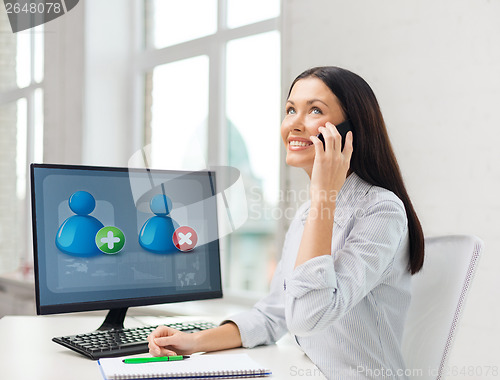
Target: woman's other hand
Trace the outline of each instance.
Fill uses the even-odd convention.
[[[241,347],[242,343],[238,327],[234,322],[228,321],[221,326],[191,333],[185,333],[166,326],[160,326],[153,331],[148,337],[149,347],[149,351],[152,356],[190,355],[195,352],[206,352],[222,350],[232,348]]]
[[[188,355],[196,351],[195,347],[196,345],[196,333],[185,333],[175,329],[165,326],[158,326],[147,338],[149,343],[148,345],[150,354],[154,356]]]

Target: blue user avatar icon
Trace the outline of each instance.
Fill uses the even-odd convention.
[[[85,191],[77,191],[70,196],[69,201],[69,207],[76,215],[67,218],[59,228],[56,237],[56,245],[59,250],[69,255],[81,257],[88,257],[101,254],[95,242],[95,237],[98,231],[105,226],[95,217],[89,215],[94,209],[96,205],[94,197],[89,193]]]
[[[163,253],[176,252],[176,248],[173,243],[172,238],[174,231],[180,226],[172,218],[168,216],[172,208],[172,203],[169,197],[162,194],[158,194],[152,198],[150,205],[151,211],[156,215],[147,220],[141,229],[139,235],[139,244],[146,250],[156,253]]]

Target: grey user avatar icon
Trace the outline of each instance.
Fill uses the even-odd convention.
[[[189,225],[189,223],[184,223],[182,217],[186,215],[193,215],[200,214],[198,210],[203,209],[205,204],[215,204],[217,208],[218,224],[215,234],[203,235],[198,230],[198,246],[217,240],[234,232],[242,226],[248,218],[247,200],[243,180],[240,172],[237,168],[229,166],[213,166],[208,169],[225,177],[224,188],[218,188],[209,198],[201,199],[194,203],[182,205],[181,207],[174,207],[170,216],[182,225]],[[130,183],[132,195],[137,209],[143,212],[150,212],[149,202],[153,195],[160,193],[166,194],[165,189],[169,187],[169,183],[149,175],[151,168],[149,164],[151,153],[149,145],[135,152],[129,160],[129,168],[135,168],[130,173]],[[181,171],[169,180],[181,179],[185,176],[189,177],[190,173],[196,173],[196,171]]]

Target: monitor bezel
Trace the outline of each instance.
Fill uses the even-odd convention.
[[[219,239],[215,240],[207,244],[214,245],[217,251],[218,261],[217,269],[219,282],[218,284],[219,290],[210,291],[199,293],[189,293],[177,295],[169,295],[99,301],[43,305],[40,302],[40,278],[38,260],[38,254],[36,212],[35,181],[35,169],[39,168],[69,170],[76,170],[120,172],[144,172],[145,170],[151,173],[172,173],[180,175],[196,172],[204,173],[208,174],[213,182],[214,196],[217,192],[216,172],[211,170],[186,171],[143,168],[114,167],[100,166],[76,165],[61,164],[31,163],[30,168],[31,198],[33,245],[35,291],[36,311],[38,315],[58,314],[76,312],[92,311],[154,305],[201,300],[223,298],[221,271],[221,261]],[[218,232],[218,216],[216,215],[217,222],[215,227]]]

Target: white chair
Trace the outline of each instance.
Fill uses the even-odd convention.
[[[464,307],[464,302],[471,284],[483,246],[483,242],[475,236],[461,235],[425,238],[425,258],[424,265],[421,271],[412,277],[412,298],[405,326],[402,345],[403,352],[408,372],[413,375],[412,379],[427,380],[437,380],[442,379],[450,353],[459,320]]]

